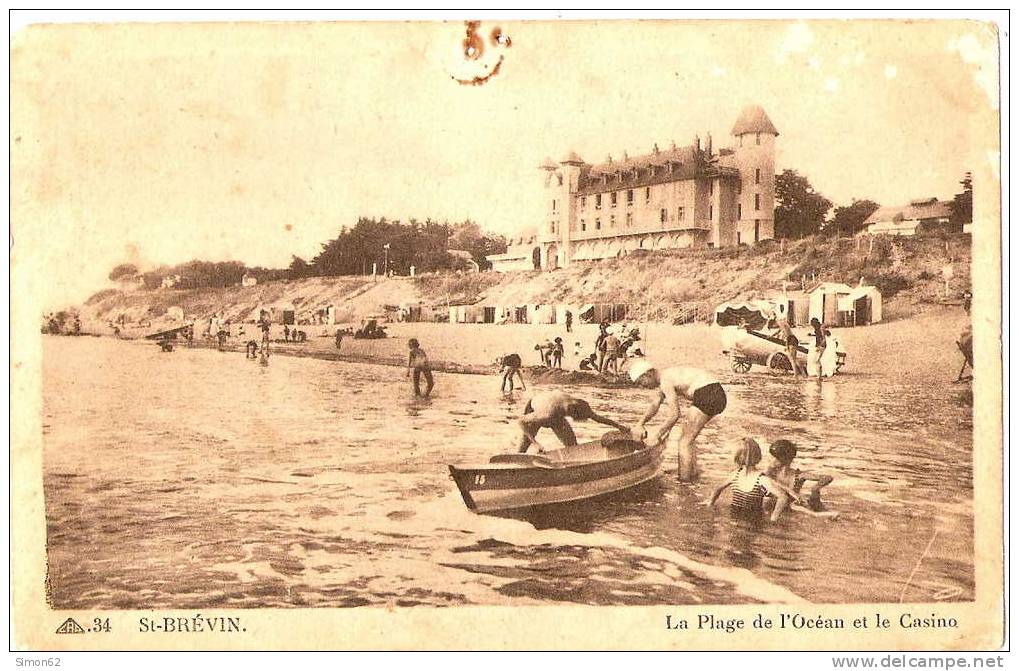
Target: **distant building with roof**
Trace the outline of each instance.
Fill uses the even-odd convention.
[[[591,164],[572,151],[557,163],[547,158],[539,167],[544,173],[545,215],[536,231],[510,240],[506,253],[488,256],[494,270],[553,269],[577,262],[617,257],[632,251],[693,247],[720,247],[754,243],[774,237],[775,148],[778,131],[761,106],[745,107],[732,128],[733,147],[714,149],[710,133],[703,144],[698,136],[690,146],[660,149],[656,143],[649,154],[613,160],[611,156],[603,163]]]
[[[909,205],[901,206],[880,207],[864,221],[864,232],[868,234],[904,235],[911,236],[924,229],[944,226],[948,224],[951,216],[951,203],[947,201],[940,201],[935,197],[909,201]]]

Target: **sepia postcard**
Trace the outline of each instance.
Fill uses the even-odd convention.
[[[993,650],[1004,644],[1001,234],[1000,31],[993,22],[955,20],[515,19],[448,17],[442,20],[30,23],[12,30],[10,46],[11,518],[12,648],[20,650]]]

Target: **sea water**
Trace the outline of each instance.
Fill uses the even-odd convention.
[[[960,387],[889,376],[842,375],[820,383],[761,373],[725,378],[729,406],[699,437],[702,480],[693,486],[674,481],[675,453],[667,451],[665,475],[630,492],[509,517],[479,516],[468,511],[448,475],[448,464],[477,463],[514,448],[515,423],[529,392],[503,397],[498,376],[437,375],[432,399],[416,399],[402,368],[271,356],[266,366],[241,354],[199,349],[162,353],[154,344],[103,339],[46,337],[43,350],[44,474],[50,597],[57,608],[347,607],[490,604],[714,604],[760,602],[964,601],[973,598],[972,407]],[[711,490],[733,472],[732,453],[745,434],[766,442],[785,436],[800,446],[799,466],[835,476],[824,497],[837,521],[792,512],[773,524],[750,526],[730,521],[725,506],[706,507]],[[635,424],[650,402],[649,391],[575,388],[599,412]],[[599,437],[603,427],[582,421],[575,425],[582,440]]]

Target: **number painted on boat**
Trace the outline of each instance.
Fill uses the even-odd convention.
[[[484,485],[486,478],[485,474],[476,474],[474,478],[474,485]]]

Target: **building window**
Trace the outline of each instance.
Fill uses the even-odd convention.
[[[663,208],[661,209],[660,210],[660,222],[662,223],[666,223],[667,221],[667,209]]]
[[[601,228],[601,222],[600,218],[596,218],[595,223],[596,230],[600,230]]]
[[[586,222],[584,219],[580,219],[580,230],[582,231],[586,231]]]
[[[755,141],[756,145],[760,145],[760,135],[759,131],[756,135]]]
[[[714,193],[714,181],[710,181],[709,184],[709,195],[713,195]]]
[[[760,239],[760,224],[758,219],[755,219],[754,236],[754,240],[756,244]]]
[[[615,228],[616,220],[616,218],[614,214],[610,216],[610,220],[609,224],[610,228]]]
[[[615,206],[616,208],[617,200],[617,192],[612,192],[610,195],[610,206],[614,208]]]
[[[632,213],[627,213],[626,216],[626,225],[628,228],[632,226],[633,222],[633,217]]]
[[[598,193],[595,197],[595,209],[601,209],[602,205],[602,195]]]
[[[650,187],[646,187],[645,190],[645,203],[649,203],[651,199],[651,194]]]
[[[684,207],[678,207],[677,210],[677,219],[681,221],[685,219],[685,211]]]
[[[580,206],[583,210],[586,206],[586,196],[581,196],[580,202]]]
[[[628,206],[632,206],[633,205],[634,197],[634,193],[632,189],[628,190],[627,191],[626,202]]]
[[[709,220],[712,220],[712,222],[714,218],[713,215],[713,205],[709,205]]]
[[[755,194],[754,197],[755,206],[755,210],[760,210],[760,194]]]
[[[760,184],[761,180],[761,172],[760,168],[756,168],[755,171],[755,184]]]
[[[555,212],[557,208],[557,204],[555,199],[553,199],[552,202],[552,211]]]
[[[738,215],[737,217],[738,219],[742,219],[742,206],[740,202],[737,206],[738,211]]]

